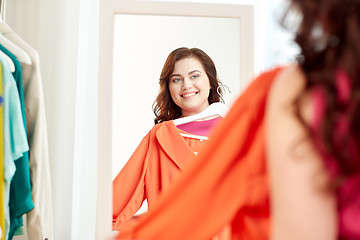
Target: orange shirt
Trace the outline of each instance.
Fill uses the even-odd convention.
[[[162,240],[175,240],[179,239],[194,240],[210,239],[217,231],[227,224],[231,225],[232,239],[260,240],[268,239],[270,218],[268,181],[266,168],[265,149],[265,136],[264,115],[268,91],[274,78],[281,68],[277,68],[262,74],[256,79],[238,99],[227,115],[217,127],[194,162],[181,175],[173,184],[157,201],[151,210],[142,216],[136,221],[124,225],[117,237],[121,239]]]
[[[201,147],[206,142],[192,138],[184,137],[180,134],[180,130],[174,125],[173,121],[167,121],[162,123],[155,125],[143,139],[133,154],[113,181],[113,230],[118,229],[122,223],[127,221],[133,217],[142,204],[143,200],[147,199],[149,207],[150,208],[161,192],[169,187],[175,177],[179,175],[190,160],[195,156],[194,152],[199,152]]]

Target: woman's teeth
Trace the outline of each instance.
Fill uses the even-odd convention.
[[[182,95],[184,97],[188,97],[196,95],[196,94],[194,91],[193,93],[189,93]]]

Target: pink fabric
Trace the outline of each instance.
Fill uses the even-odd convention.
[[[338,219],[339,225],[339,239],[346,239],[351,240],[360,239],[360,173],[359,173],[349,178],[345,179],[337,190]],[[315,136],[315,143],[323,157],[330,174],[334,179],[339,177],[339,167],[333,156],[330,155],[326,150],[320,135],[321,123],[325,113],[326,102],[325,99],[325,91],[319,87],[314,89],[313,93],[314,107],[313,129]],[[336,73],[336,83],[338,94],[338,102],[344,104],[345,104],[351,108],[351,104],[349,104],[351,90],[350,81],[345,71],[339,69]],[[341,144],[345,139],[345,134],[349,133],[349,124],[345,115],[345,113],[338,118],[334,132],[335,144]],[[359,151],[356,147],[355,141],[351,137],[343,151],[349,154],[354,161],[358,161],[360,156]]]
[[[188,123],[182,124],[177,126],[177,128],[191,134],[203,136],[209,136],[209,134],[211,131],[211,130],[220,119],[222,119],[222,117],[218,117],[213,119],[202,121],[193,121]]]

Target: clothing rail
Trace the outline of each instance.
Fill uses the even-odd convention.
[[[6,5],[6,0],[0,0],[0,13],[1,21],[4,22],[5,22],[5,11],[6,13],[5,9]]]

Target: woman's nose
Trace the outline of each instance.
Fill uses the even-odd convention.
[[[191,88],[192,86],[190,79],[186,78],[184,78],[182,85],[182,90],[185,90]]]

